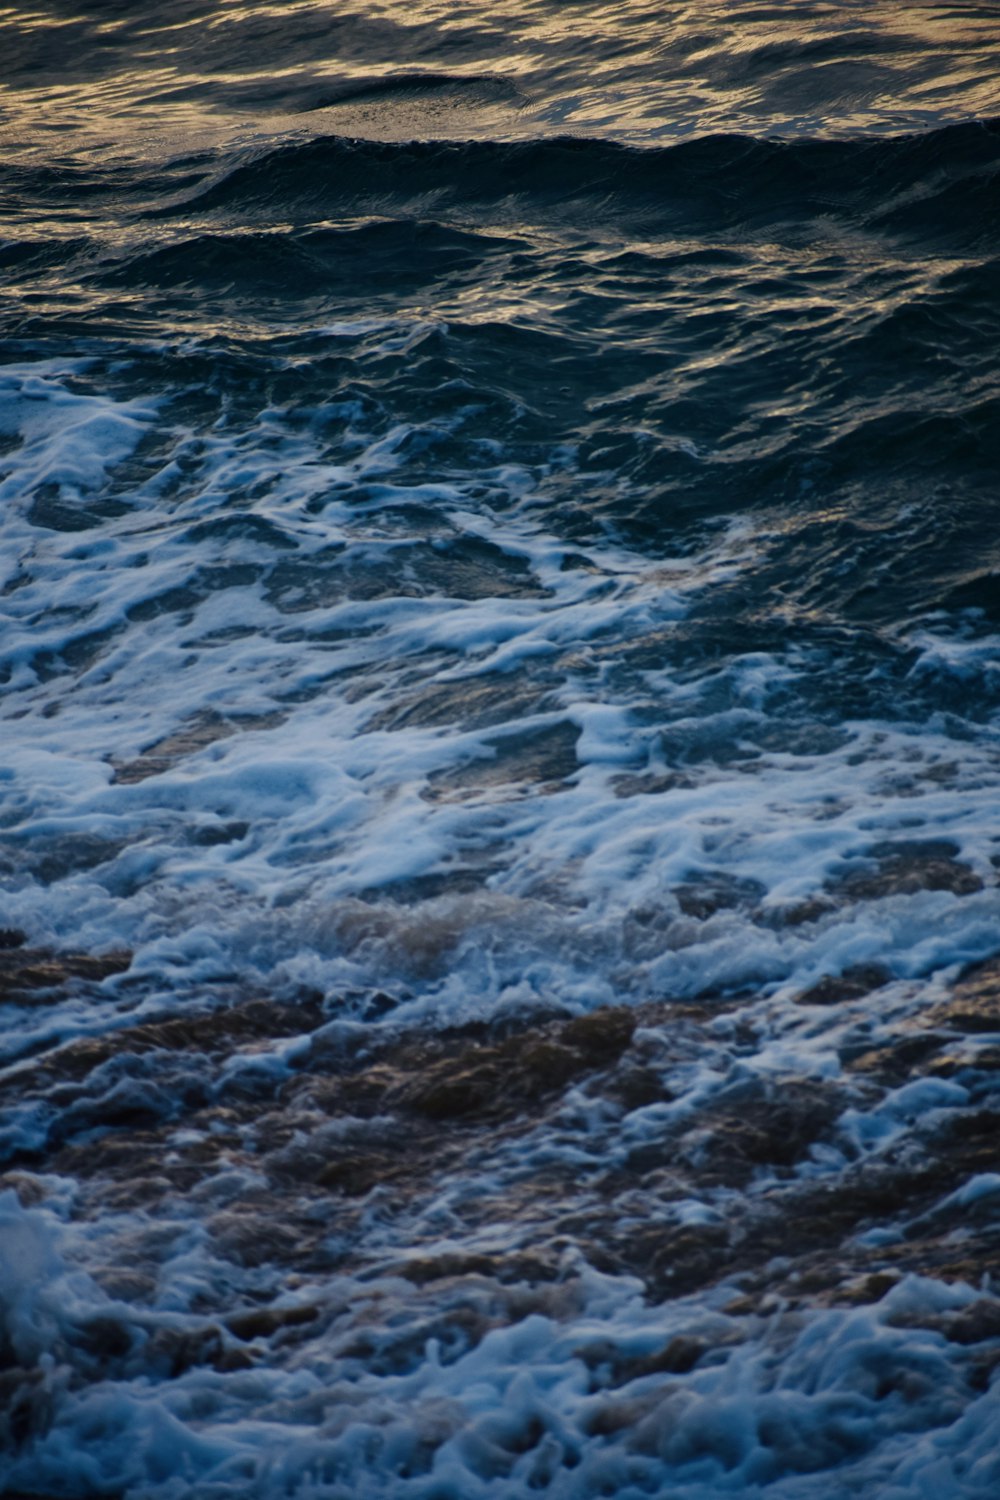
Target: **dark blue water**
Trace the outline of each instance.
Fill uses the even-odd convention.
[[[11,7],[2,19],[0,546],[0,1488],[35,1497],[573,1497],[992,1497],[1000,1488],[997,1303],[1000,600],[997,8],[988,5],[374,5],[303,4]]]

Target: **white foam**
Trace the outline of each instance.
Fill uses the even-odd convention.
[[[684,1300],[655,1309],[644,1306],[634,1282],[578,1267],[571,1281],[576,1310],[568,1322],[537,1311],[489,1332],[457,1358],[433,1336],[417,1362],[378,1374],[341,1353],[358,1321],[390,1350],[394,1329],[406,1324],[413,1287],[387,1276],[365,1287],[361,1305],[338,1301],[341,1287],[326,1287],[327,1320],[306,1348],[226,1375],[199,1366],[168,1379],[146,1363],[144,1338],[158,1327],[196,1332],[198,1321],[182,1311],[145,1313],[117,1381],[95,1385],[66,1377],[87,1367],[82,1331],[96,1317],[127,1320],[129,1311],[67,1265],[68,1236],[47,1212],[22,1210],[10,1193],[2,1199],[4,1324],[49,1410],[48,1420],[17,1450],[0,1457],[0,1473],[7,1488],[90,1488],[205,1500],[235,1485],[252,1497],[341,1491],[358,1495],[528,1495],[542,1485],[562,1500],[612,1484],[617,1495],[666,1492],[692,1500],[707,1493],[767,1493],[788,1497],[876,1492],[907,1500],[926,1496],[928,1471],[942,1500],[986,1496],[998,1477],[996,1390],[970,1394],[948,1360],[948,1345],[933,1328],[935,1318],[971,1305],[974,1290],[908,1276],[874,1307],[734,1319]],[[664,1378],[643,1368],[612,1383],[600,1373],[602,1359],[642,1361],[682,1332],[712,1352],[687,1374]],[[169,1268],[176,1286],[198,1296],[191,1255],[178,1254]],[[467,1287],[466,1300],[489,1294]]]
[[[614,652],[671,627],[713,584],[752,561],[755,540],[744,524],[718,536],[701,556],[655,562],[610,543],[589,550],[589,568],[562,570],[568,547],[546,527],[545,475],[498,465],[489,481],[509,491],[506,511],[468,500],[460,483],[399,483],[401,427],[330,455],[321,430],[270,406],[250,425],[177,440],[127,494],[128,511],[90,537],[32,527],[26,499],[48,478],[72,505],[98,491],[155,420],[159,396],[117,402],[75,390],[83,364],[7,367],[4,421],[26,438],[5,492],[6,555],[28,547],[30,579],[7,597],[3,643],[15,673],[6,693],[4,798],[9,839],[26,857],[5,917],[41,942],[137,948],[139,967],[201,951],[264,970],[301,971],[313,947],[329,982],[406,978],[409,916],[386,903],[381,936],[353,946],[319,936],[343,930],[343,903],[482,863],[489,871],[479,900],[434,898],[421,921],[451,930],[436,977],[443,1008],[474,989],[488,1005],[528,976],[578,998],[809,982],[853,964],[884,961],[899,975],[921,975],[992,949],[999,910],[987,817],[1000,777],[992,731],[964,743],[959,766],[940,778],[955,749],[945,728],[849,722],[817,753],[715,754],[768,724],[766,704],[778,685],[794,693],[800,666],[756,651],[709,677],[618,669]],[[960,898],[944,890],[851,903],[800,928],[767,917],[816,895],[876,841],[914,837],[952,839],[985,888]],[[382,518],[409,504],[434,507],[444,545],[465,536],[527,567],[534,590],[519,596],[402,594],[394,578],[420,579],[420,557],[392,572],[424,539]],[[502,716],[481,730],[462,723],[462,689],[528,685],[541,672],[539,710],[512,712],[507,735],[576,728],[578,768],[552,796],[484,771],[504,753]],[[112,781],[112,762],[126,762],[210,714],[226,715],[234,732],[134,785]],[[760,898],[738,898],[706,922],[678,911],[674,888],[712,876],[756,884]],[[393,730],[368,728],[376,714],[447,685],[456,691],[452,716]],[[36,885],[28,855],[43,839],[67,853],[64,878]],[[295,610],[280,609],[267,580],[287,556],[302,570]],[[39,678],[37,663],[95,638],[81,665]],[[351,597],[354,567],[385,569],[382,598]],[[192,845],[190,832],[245,821],[248,833],[224,843]],[[106,863],[74,866],[74,839],[106,839]],[[205,569],[248,568],[246,581],[204,592]],[[709,749],[677,777],[671,747],[691,738]],[[165,498],[178,453],[188,454],[182,501]],[[619,797],[618,777],[640,773],[651,783]],[[518,910],[516,952],[501,913],[512,900]],[[911,767],[905,799],[888,782],[897,766]],[[269,485],[248,513],[245,492]],[[151,600],[180,596],[156,613]]]

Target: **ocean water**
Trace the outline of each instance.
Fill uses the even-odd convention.
[[[525,1497],[991,1500],[1000,1493],[1000,129],[1000,11],[988,3],[498,1],[15,3],[3,6],[0,134],[0,1492],[74,1500],[514,1500]]]

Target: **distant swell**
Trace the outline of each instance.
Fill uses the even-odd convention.
[[[571,137],[518,143],[472,142],[415,142],[400,144],[326,137],[245,156],[191,193],[153,211],[157,216],[228,211],[344,212],[349,208],[390,213],[488,207],[492,218],[514,219],[526,206],[533,215],[578,213],[582,217],[698,228],[746,227],[834,215],[905,234],[987,242],[997,231],[996,175],[1000,164],[1000,119],[889,139],[775,141],[719,134],[658,148],[637,148],[609,142]]]
[[[350,227],[306,230],[292,237],[286,233],[203,234],[135,255],[104,274],[108,282],[141,285],[239,286],[244,293],[278,288],[304,296],[343,283],[348,287],[362,279],[369,289],[383,281],[397,288],[412,281],[427,281],[477,262],[492,251],[513,248],[517,242],[498,236],[477,235],[436,224],[404,219],[369,222]]]

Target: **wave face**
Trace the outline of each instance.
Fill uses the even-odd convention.
[[[0,1491],[106,1500],[672,1496],[990,1500],[1000,1491],[997,1296],[1000,935],[1000,327],[993,7],[904,12],[890,5],[617,7],[508,0],[499,7],[116,5],[93,20],[60,3],[6,19],[0,417]]]

